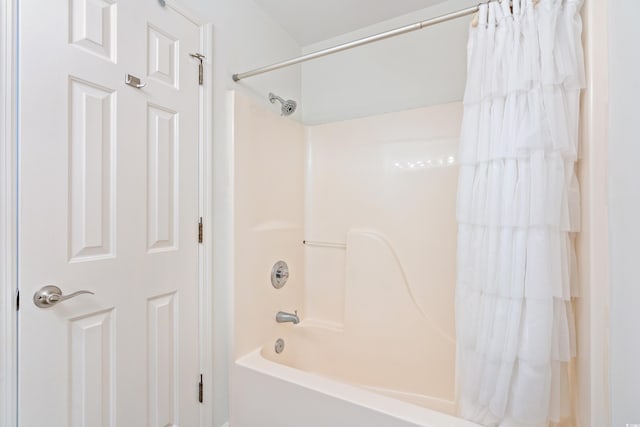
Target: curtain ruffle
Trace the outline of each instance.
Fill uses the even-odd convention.
[[[460,224],[479,225],[490,227],[536,227],[547,226],[561,231],[576,232],[580,230],[580,195],[574,162],[564,160],[558,156],[545,157],[543,152],[535,152],[527,158],[497,160],[460,165],[457,207],[457,219]]]
[[[577,267],[573,235],[545,227],[528,228],[498,227],[489,227],[460,224],[458,232],[457,268],[457,283],[458,297],[468,290],[477,292],[490,298],[497,296],[503,298],[521,299],[525,298],[542,299],[556,298],[568,301],[577,295]]]
[[[559,422],[571,414],[567,367],[575,354],[575,327],[571,299],[577,295],[578,285],[574,238],[580,227],[580,195],[575,166],[579,154],[578,129],[580,91],[585,84],[580,15],[582,0],[542,0],[536,5],[530,0],[513,0],[511,7],[507,0],[481,5],[479,15],[479,26],[471,27],[468,45],[468,72],[459,155],[460,168],[457,205],[458,233],[456,316],[458,347],[458,370],[459,410],[461,416],[487,426],[514,427],[544,427]]]

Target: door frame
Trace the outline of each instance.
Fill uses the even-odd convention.
[[[16,303],[18,286],[17,281],[17,198],[18,170],[17,166],[18,146],[18,83],[19,79],[18,60],[18,0],[0,0],[0,59],[0,83],[3,96],[0,105],[0,425],[17,426],[18,419],[17,406],[17,322]],[[212,341],[213,335],[212,246],[212,131],[213,73],[212,69],[213,45],[213,26],[197,18],[197,14],[191,12],[174,0],[165,0],[165,5],[200,27],[200,51],[205,57],[204,81],[200,88],[199,111],[199,197],[199,214],[204,221],[203,242],[199,247],[199,335],[200,367],[204,380],[204,400],[200,407],[200,427],[211,426],[213,421],[213,354]],[[194,394],[197,385],[194,378]]]
[[[0,0],[0,55],[2,59],[0,69],[0,80],[2,99],[0,106],[0,424],[7,426],[17,426],[17,318],[16,314],[17,266],[17,127],[18,120],[17,113],[17,0]]]

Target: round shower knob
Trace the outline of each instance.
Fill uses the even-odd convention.
[[[289,271],[288,266],[285,261],[279,261],[274,264],[271,273],[271,282],[274,288],[279,289],[283,287],[286,283],[288,279],[289,275]]]

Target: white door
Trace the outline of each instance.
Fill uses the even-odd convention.
[[[199,50],[199,28],[169,7],[162,8],[157,0],[80,0],[50,1],[22,0],[20,5],[19,206],[19,284],[21,299],[19,314],[19,417],[20,427],[130,427],[199,426],[198,263],[198,157],[199,115],[198,61],[188,55]],[[84,289],[93,292],[56,303],[56,296],[42,299],[53,303],[49,308],[36,307],[32,296],[45,285],[57,285],[65,296]],[[140,78],[144,87],[136,88],[124,83],[127,73]]]

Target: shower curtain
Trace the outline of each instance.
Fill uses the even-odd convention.
[[[575,335],[571,300],[576,294],[577,273],[573,237],[579,229],[579,192],[575,171],[578,149],[579,90],[584,86],[584,69],[581,42],[581,0],[514,0],[482,4],[476,26],[471,26],[468,47],[468,72],[459,155],[460,169],[457,207],[458,233],[456,316],[458,347],[458,403],[460,416],[486,426],[515,427],[539,427],[559,424],[572,414],[567,366],[575,354]]]

